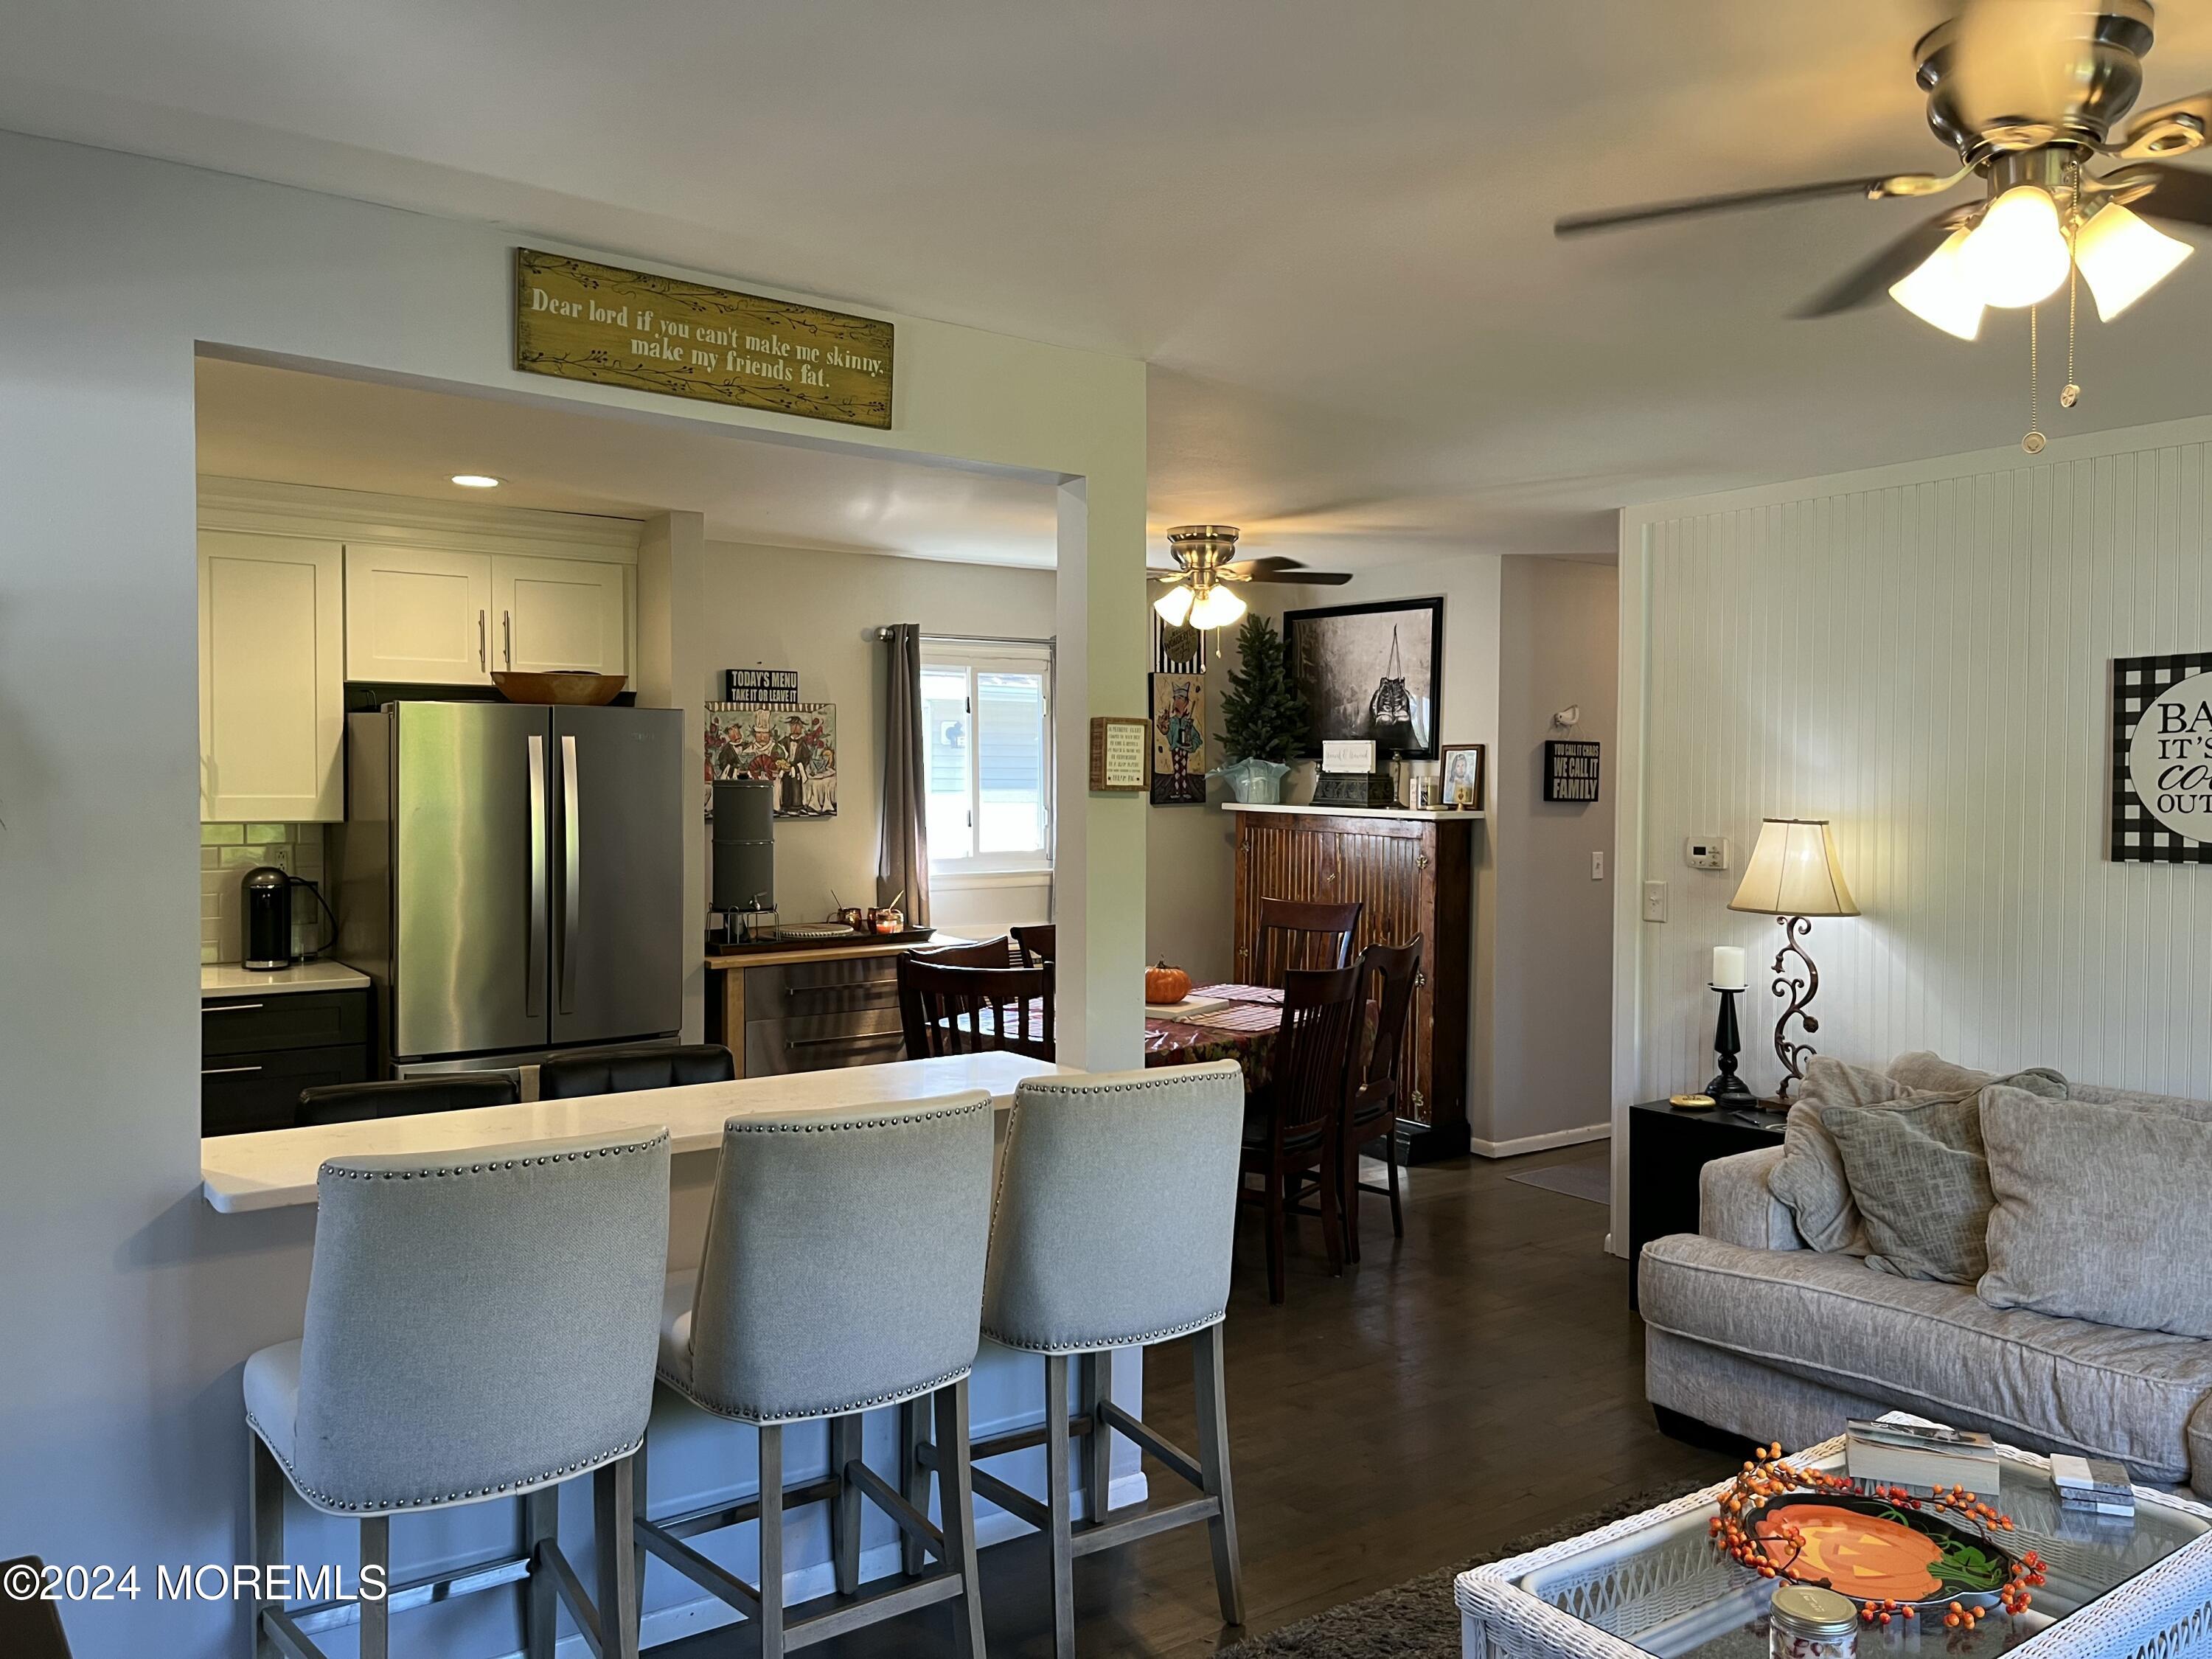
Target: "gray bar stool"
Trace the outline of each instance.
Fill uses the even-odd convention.
[[[637,1611],[628,1461],[641,1444],[652,1401],[657,1300],[665,1272],[670,1137],[656,1129],[446,1153],[333,1158],[318,1174],[319,1213],[303,1338],[256,1352],[244,1367],[244,1397],[250,1444],[249,1530],[257,1565],[283,1563],[283,1482],[317,1510],[360,1521],[360,1566],[388,1574],[391,1516],[522,1498],[525,1553],[394,1587],[382,1601],[257,1601],[254,1653],[320,1659],[315,1632],[357,1622],[361,1659],[387,1659],[392,1613],[453,1595],[526,1581],[525,1628],[529,1659],[553,1659],[558,1596],[601,1659],[635,1655]],[[588,1598],[557,1542],[557,1486],[595,1471],[599,1571],[596,1601]]]
[[[1028,1079],[1018,1085],[994,1209],[982,1328],[988,1340],[1045,1357],[1045,1425],[973,1444],[975,1462],[1042,1444],[1048,1449],[1048,1498],[1043,1503],[978,1468],[971,1477],[976,1493],[1048,1535],[1056,1656],[1073,1655],[1073,1559],[1181,1525],[1207,1524],[1222,1618],[1230,1626],[1243,1624],[1241,1573],[1229,1463],[1222,1332],[1229,1291],[1244,1095],[1241,1068],[1228,1060],[1188,1067]],[[1199,1443],[1194,1457],[1111,1401],[1112,1350],[1192,1335]],[[1115,1516],[1109,1504],[1112,1437],[1119,1431],[1200,1491],[1194,1499]],[[1086,1524],[1072,1525],[1070,1440],[1083,1439]],[[1080,1416],[1070,1416],[1067,1361],[1078,1359]],[[941,1468],[952,1455],[919,1447],[923,1463]]]
[[[988,1094],[979,1090],[903,1106],[727,1122],[701,1267],[668,1278],[660,1335],[660,1380],[703,1411],[758,1428],[759,1497],[744,1504],[645,1519],[645,1456],[636,1462],[638,1542],[754,1623],[764,1659],[941,1601],[958,1597],[957,1652],[979,1659],[984,1650],[968,1462],[968,1379],[976,1354],[990,1212],[994,1114]],[[945,1570],[795,1621],[787,1620],[783,1590],[783,1510],[827,1501],[838,1590],[858,1594],[861,1498],[871,1500]],[[927,1398],[940,1441],[954,1449],[941,1478],[941,1528],[927,1521],[926,1480],[899,1489],[862,1462],[861,1413]],[[759,1523],[758,1584],[748,1584],[682,1540],[754,1520]],[[828,1419],[830,1467],[823,1480],[785,1488],[783,1428]]]

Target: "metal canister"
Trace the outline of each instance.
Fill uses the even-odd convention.
[[[1857,1608],[1849,1598],[1832,1590],[1801,1584],[1786,1584],[1775,1590],[1769,1613],[1769,1659],[1856,1659],[1858,1625]]]

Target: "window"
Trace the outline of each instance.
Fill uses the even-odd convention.
[[[933,870],[946,872],[1048,871],[1052,864],[1052,653],[1049,646],[930,640],[924,638],[921,673],[930,862]]]

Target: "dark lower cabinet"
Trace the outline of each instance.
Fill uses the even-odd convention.
[[[1635,1104],[1629,1113],[1629,1292],[1631,1308],[1638,1303],[1637,1267],[1644,1246],[1656,1238],[1698,1231],[1702,1166],[1715,1159],[1778,1146],[1786,1120],[1778,1115],[1729,1109],[1689,1110],[1656,1101]]]
[[[368,1080],[368,993],[363,989],[329,992],[297,992],[205,1000],[203,1005],[202,1136],[210,1137],[295,1127],[300,1093],[306,1088]]]

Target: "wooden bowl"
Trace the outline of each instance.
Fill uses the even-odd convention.
[[[507,700],[514,703],[574,706],[604,706],[612,702],[623,690],[628,677],[575,671],[538,672],[495,671],[492,677],[495,687]]]

